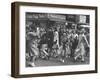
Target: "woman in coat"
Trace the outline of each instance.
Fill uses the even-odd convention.
[[[89,48],[89,46],[86,36],[84,34],[84,30],[83,28],[78,37],[79,42],[78,40],[78,45],[75,51],[74,58],[76,61],[77,59],[77,58],[81,57],[81,61],[85,61],[85,41],[88,46]]]

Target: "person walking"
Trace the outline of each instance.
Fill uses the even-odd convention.
[[[84,43],[86,42],[89,48],[89,45],[85,35],[84,34],[84,30],[83,28],[79,35],[78,40],[79,38],[77,49],[76,47],[74,59],[76,62],[77,58],[81,57],[81,61],[84,62],[85,60],[85,47]]]

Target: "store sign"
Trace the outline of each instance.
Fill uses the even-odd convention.
[[[78,23],[86,23],[86,16],[82,15],[81,14],[78,18]]]
[[[76,15],[72,15],[68,14],[66,18],[66,20],[73,23],[74,22],[76,22]]]
[[[30,19],[36,19],[43,18],[47,18],[47,14],[31,14],[27,15],[27,18]]]
[[[48,18],[50,19],[54,19],[58,20],[56,19],[62,20],[66,20],[66,16],[62,15],[58,15],[54,14],[56,15],[52,14],[48,14]]]
[[[64,15],[51,14],[29,14],[25,17],[28,19],[49,19],[55,21],[65,21],[66,20],[66,16]]]

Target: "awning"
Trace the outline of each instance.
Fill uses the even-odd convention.
[[[91,27],[88,25],[80,25],[80,27],[89,27],[87,28]]]

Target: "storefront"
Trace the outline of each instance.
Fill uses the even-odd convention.
[[[30,26],[30,22],[34,27],[35,24],[35,27],[42,27],[46,29],[48,28],[55,27],[53,28],[58,27],[65,26],[66,18],[66,16],[64,15],[56,14],[52,14],[42,13],[44,14],[40,13],[26,13],[26,25],[28,25],[29,24]]]

